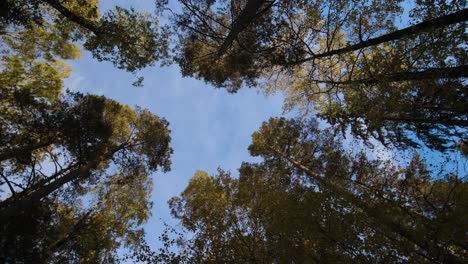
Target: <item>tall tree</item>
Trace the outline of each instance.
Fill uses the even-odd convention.
[[[140,240],[144,233],[140,226],[150,215],[151,204],[149,195],[151,191],[152,184],[151,179],[144,174],[137,174],[133,171],[118,175],[114,175],[92,188],[87,194],[88,205],[80,204],[81,198],[70,202],[59,199],[60,195],[55,195],[55,199],[46,199],[39,205],[26,212],[15,215],[14,220],[2,226],[2,237],[0,241],[0,260],[6,262],[65,263],[111,262],[120,260],[115,249],[126,246],[130,252],[140,247]]]
[[[465,1],[453,1],[449,4],[443,1],[346,1],[336,0],[316,1],[181,1],[184,6],[183,12],[174,18],[179,29],[179,53],[176,58],[184,75],[200,78],[215,85],[235,91],[244,85],[253,86],[259,85],[268,93],[282,91],[286,96],[286,109],[297,108],[305,113],[315,111],[322,117],[344,131],[350,126],[354,135],[364,139],[375,138],[386,144],[399,147],[416,146],[420,141],[432,148],[443,150],[457,147],[457,141],[464,140],[467,126],[465,85],[466,73],[466,20],[468,13]],[[409,11],[410,17],[402,22],[396,18],[404,16],[404,11]]]
[[[171,150],[169,146],[168,123],[164,120],[154,116],[146,110],[135,111],[114,101],[101,97],[76,94],[69,101],[62,102],[66,105],[63,115],[58,115],[58,119],[48,120],[59,134],[45,146],[41,146],[37,148],[48,148],[46,157],[40,156],[44,154],[40,151],[38,156],[34,156],[34,150],[29,146],[22,147],[29,151],[31,166],[21,166],[21,171],[14,170],[18,165],[14,155],[5,161],[11,163],[12,170],[5,172],[14,177],[21,176],[14,174],[28,171],[28,175],[23,175],[26,179],[19,177],[20,180],[27,183],[22,192],[12,196],[1,203],[2,218],[4,222],[11,215],[27,209],[31,204],[36,203],[65,184],[81,180],[92,180],[96,173],[108,166],[111,161],[114,165],[122,168],[143,170],[147,172],[153,171],[161,166],[165,170],[169,169],[169,157]],[[53,162],[56,167],[55,173],[47,177],[35,168],[41,164],[33,164],[42,161]],[[23,151],[16,149],[15,155],[21,155]],[[44,177],[34,178],[39,173]],[[21,182],[15,185],[22,186]]]
[[[27,138],[29,133],[38,138],[50,140],[40,145],[23,140],[12,150],[14,143],[6,141],[6,147],[1,153],[4,159],[1,163],[1,185],[9,185],[10,197],[0,202],[0,221],[6,227],[10,227],[20,216],[31,217],[30,211],[34,212],[34,208],[54,208],[43,211],[55,219],[37,226],[37,228],[48,228],[53,231],[50,236],[46,236],[36,250],[58,261],[63,258],[67,260],[75,258],[81,261],[94,261],[111,256],[120,245],[135,245],[143,232],[137,228],[148,219],[151,206],[149,199],[152,184],[150,174],[160,168],[164,171],[169,170],[171,153],[168,123],[145,110],[135,110],[103,97],[88,95],[72,94],[65,100],[56,103],[61,105],[41,116],[35,116],[36,120],[30,120],[31,123],[42,123],[42,129],[38,131],[11,131],[11,134],[20,133],[23,138]],[[96,196],[95,206],[79,205],[78,200]],[[5,251],[1,257],[8,259],[10,251]],[[49,138],[49,131],[54,131],[54,138]],[[11,241],[1,241],[8,246]],[[15,234],[11,229],[4,232]],[[52,203],[49,197],[55,197]]]
[[[376,225],[383,227],[382,231],[395,235],[404,241],[409,243],[406,248],[417,246],[424,257],[432,261],[463,263],[463,257],[455,255],[448,248],[456,248],[465,254],[463,247],[465,239],[459,229],[443,234],[433,230],[440,230],[445,226],[451,225],[451,220],[446,219],[446,212],[445,203],[438,206],[433,204],[432,199],[440,199],[439,195],[443,196],[442,200],[450,200],[451,193],[450,189],[458,191],[460,196],[453,199],[459,199],[466,194],[466,190],[461,181],[455,176],[449,175],[445,187],[439,180],[432,183],[436,186],[429,189],[441,188],[437,194],[427,201],[420,201],[426,196],[430,196],[432,191],[424,190],[430,182],[430,175],[418,158],[406,168],[407,172],[403,175],[396,175],[391,172],[396,169],[367,167],[367,161],[362,157],[354,165],[351,157],[347,156],[329,136],[316,138],[320,133],[316,125],[281,119],[274,119],[264,125],[253,136],[253,143],[249,148],[252,155],[263,157],[266,161],[277,162],[279,158],[299,172],[313,179],[319,188],[328,190],[360,210]],[[415,186],[405,186],[401,195],[400,193],[398,179],[404,179]],[[455,214],[461,213],[465,205],[458,200],[458,209],[454,209]],[[354,190],[346,186],[354,187],[366,195],[356,195]],[[415,193],[405,193],[406,188],[415,189]],[[434,206],[430,209],[426,209],[430,204]],[[378,161],[372,166],[379,166]]]
[[[77,27],[58,22],[59,16],[41,7],[42,21],[40,26],[33,23],[24,27],[10,26],[3,28],[1,52],[2,56],[0,108],[0,189],[3,193],[0,203],[2,230],[0,257],[1,262],[83,262],[98,262],[115,258],[115,250],[121,246],[135,247],[143,233],[139,226],[148,219],[151,206],[148,196],[151,190],[150,173],[161,167],[163,171],[169,170],[169,157],[172,151],[169,146],[168,123],[145,110],[135,110],[103,97],[70,93],[62,94],[64,79],[69,76],[70,68],[62,60],[79,58],[80,54],[78,46],[70,41]],[[87,201],[96,196],[94,204],[81,204],[77,201]],[[125,192],[133,192],[129,198]]]

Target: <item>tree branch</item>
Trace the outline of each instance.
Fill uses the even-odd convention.
[[[102,32],[98,26],[90,21],[78,15],[77,15],[66,7],[58,0],[40,0],[45,3],[46,3],[52,7],[56,10],[61,14],[70,20],[76,23],[82,27],[87,29],[97,35],[101,34]]]
[[[378,37],[369,39],[365,41],[360,42],[356,44],[350,44],[345,47],[340,49],[332,50],[319,54],[314,55],[300,60],[287,63],[287,65],[292,66],[316,59],[321,58],[342,54],[361,49],[404,38],[420,33],[432,30],[436,28],[440,28],[454,24],[462,22],[468,21],[468,9],[463,9],[463,10],[447,15],[431,20],[427,20],[412,26],[389,33]]]

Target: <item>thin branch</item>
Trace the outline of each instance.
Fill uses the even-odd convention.
[[[12,196],[16,195],[16,193],[13,187],[10,182],[5,175],[1,172],[0,173],[1,176],[7,184],[12,194]]]

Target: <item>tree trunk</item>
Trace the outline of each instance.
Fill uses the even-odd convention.
[[[468,21],[468,9],[464,9],[457,12],[434,19],[424,21],[415,25],[389,33],[378,37],[369,39],[365,41],[362,41],[356,44],[346,46],[346,47],[314,55],[304,59],[288,63],[288,65],[296,65],[312,60],[350,52],[359,50],[365,48],[378,45],[383,43],[401,39],[409,37],[416,34],[424,32],[462,22]]]
[[[126,147],[128,143],[124,143],[108,152],[103,154],[100,158],[89,162],[84,165],[71,170],[71,171],[49,183],[46,181],[45,185],[40,186],[36,185],[25,191],[24,195],[18,194],[20,195],[13,196],[5,200],[0,203],[0,223],[6,223],[14,216],[20,212],[25,211],[32,207],[35,203],[39,203],[41,199],[47,196],[69,182],[78,179],[86,179],[90,174],[91,170],[96,169],[101,162],[111,159],[114,154]]]
[[[388,74],[381,74],[367,79],[363,79],[343,81],[312,80],[313,82],[321,84],[344,85],[362,84],[369,85],[382,83],[395,82],[408,81],[429,80],[451,78],[468,78],[468,65],[461,65],[463,66],[440,68],[433,68],[421,71],[411,72],[400,72]]]
[[[225,54],[227,50],[242,31],[248,26],[249,26],[258,14],[263,13],[260,9],[263,4],[268,1],[262,0],[248,0],[244,9],[240,12],[239,16],[235,19],[227,36],[219,48],[217,52],[217,56],[219,57]],[[270,7],[266,7],[267,10]],[[270,6],[271,8],[271,3]]]
[[[19,197],[13,196],[4,201],[0,205],[0,223],[5,223],[9,222],[11,218],[18,214],[18,213],[26,211],[30,208],[36,203],[39,203],[42,198],[45,197],[64,185],[76,179],[84,179],[88,177],[92,169],[96,168],[99,162],[93,161],[72,171],[65,175],[48,184],[41,187],[29,194],[25,196]]]

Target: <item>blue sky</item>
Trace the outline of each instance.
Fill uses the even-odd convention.
[[[159,173],[154,174],[153,209],[153,216],[145,226],[148,243],[154,247],[158,246],[157,239],[162,230],[164,221],[173,225],[178,223],[171,218],[167,204],[167,200],[180,194],[195,171],[201,169],[213,174],[218,166],[235,174],[242,161],[254,160],[248,155],[247,148],[251,139],[251,134],[265,121],[270,117],[282,115],[282,96],[274,96],[266,97],[252,89],[241,89],[237,94],[230,94],[223,90],[212,87],[192,78],[182,78],[178,66],[147,68],[138,74],[145,76],[144,87],[134,87],[130,84],[136,79],[133,75],[117,69],[109,63],[101,63],[91,58],[89,52],[83,51],[83,55],[80,60],[68,62],[73,69],[71,77],[66,81],[66,87],[72,90],[77,91],[103,95],[131,106],[138,106],[149,109],[152,113],[167,119],[170,123],[172,142],[174,153],[172,157],[172,170],[167,174]]]

